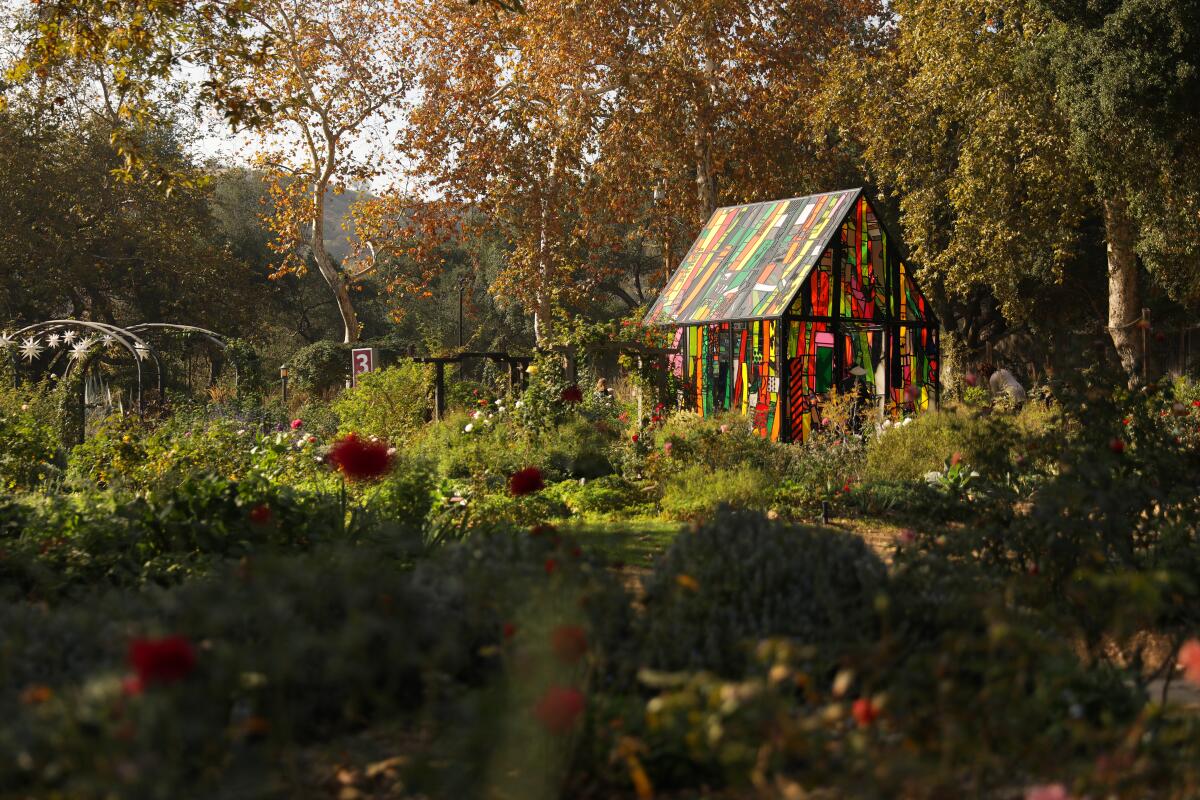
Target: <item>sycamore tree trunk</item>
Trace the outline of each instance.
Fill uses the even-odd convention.
[[[1142,361],[1140,330],[1137,323],[1142,313],[1135,248],[1136,236],[1133,220],[1129,216],[1127,204],[1123,199],[1107,199],[1103,207],[1107,244],[1108,294],[1108,330],[1123,368],[1130,377],[1136,377]]]
[[[310,247],[319,271],[334,296],[344,327],[344,343],[348,344],[357,342],[359,338],[359,325],[350,294],[350,286],[344,274],[337,268],[324,245],[324,221],[326,182],[318,182],[315,189],[314,206],[314,214]]]

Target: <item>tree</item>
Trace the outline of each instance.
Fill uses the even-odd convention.
[[[1136,326],[1142,315],[1138,260],[1177,297],[1195,299],[1200,288],[1200,129],[1196,122],[1200,104],[1200,4],[1194,0],[1108,0],[1096,4],[1070,0],[1044,0],[1053,21],[1047,37],[1061,108],[1069,122],[1073,154],[1099,193],[1107,237],[1109,296],[1108,329],[1123,365],[1133,373],[1140,363]]]
[[[1090,275],[1107,275],[1108,333],[1126,370],[1135,372],[1139,355],[1132,343],[1140,310],[1136,254],[1141,240],[1131,207],[1131,187],[1143,182],[1162,188],[1177,168],[1130,137],[1120,124],[1074,110],[1091,68],[1079,61],[1073,68],[1066,43],[1082,35],[1035,2],[1001,4],[955,0],[908,0],[895,4],[890,39],[883,47],[836,60],[826,91],[827,108],[842,124],[840,133],[856,143],[871,174],[900,198],[901,220],[909,246],[944,321],[958,324],[959,332],[977,334],[981,293],[993,295],[1007,322],[1021,325],[1048,310],[1062,322],[1064,313],[1089,310],[1082,287],[1091,286]],[[1109,253],[1105,270],[1096,269],[1096,248],[1089,239],[1095,228]],[[1137,208],[1150,209],[1144,192]],[[1123,145],[1113,149],[1114,132]]]
[[[386,126],[408,86],[406,44],[390,2],[383,0],[339,0],[314,6],[301,0],[261,0],[252,5],[248,15],[273,43],[263,58],[247,62],[235,83],[252,105],[275,110],[256,127],[263,143],[257,160],[270,178],[271,205],[267,223],[276,236],[274,247],[285,257],[275,275],[305,271],[309,255],[335,298],[343,323],[343,341],[354,342],[359,338],[359,323],[351,295],[354,282],[374,265],[352,270],[335,263],[328,251],[325,209],[329,194],[344,191],[348,185],[364,183],[379,174],[379,159],[362,133],[373,126]]]
[[[862,35],[875,5],[813,1],[783,6],[740,0],[695,3],[605,2],[584,7],[567,0],[546,0],[528,4],[524,16],[500,16],[485,8],[464,8],[427,0],[412,0],[408,20],[416,36],[419,99],[401,146],[431,183],[447,197],[483,209],[500,223],[514,246],[511,262],[494,291],[533,310],[539,340],[546,339],[554,313],[604,292],[621,293],[630,268],[638,278],[634,291],[642,297],[640,249],[662,251],[667,273],[676,254],[718,203],[794,194],[831,185],[847,175],[845,160],[814,143],[808,112],[817,86],[817,65],[837,42]]]
[[[149,183],[122,181],[113,174],[122,164],[109,145],[112,129],[106,118],[78,118],[46,109],[11,108],[0,113],[0,172],[5,174],[0,209],[0,319],[27,321],[66,316],[123,324],[144,321],[168,320],[206,325],[234,334],[257,304],[251,270],[226,252],[211,215],[209,189],[199,180],[197,169],[182,152],[179,137],[163,125],[139,134],[139,148],[179,174],[192,176],[195,187],[179,186],[168,194]]]

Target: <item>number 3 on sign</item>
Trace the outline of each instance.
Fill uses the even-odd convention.
[[[356,348],[352,350],[352,385],[357,386],[358,376],[372,371],[376,368],[377,356],[375,348]]]

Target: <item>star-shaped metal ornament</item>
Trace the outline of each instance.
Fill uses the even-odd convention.
[[[35,360],[42,352],[44,348],[35,336],[24,339],[19,349],[22,357],[28,362]]]
[[[74,342],[78,335],[77,331],[71,330],[67,330],[62,337],[63,342],[67,344]]]
[[[139,360],[145,360],[149,354],[148,348],[143,344],[134,344],[134,350]]]
[[[72,360],[80,359],[86,356],[88,352],[95,343],[95,339],[90,337],[86,337],[76,342],[71,350],[70,355]]]
[[[50,348],[56,348],[60,345],[61,338],[60,334],[56,333],[51,333],[47,338],[47,346]]]
[[[6,331],[4,332],[0,332],[0,350],[6,350],[14,344],[14,335]]]

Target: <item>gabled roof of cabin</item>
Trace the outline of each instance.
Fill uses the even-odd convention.
[[[719,208],[715,211],[647,315],[646,324],[677,325],[719,321],[777,318],[784,314],[859,197],[863,189],[857,188],[795,198]]]

